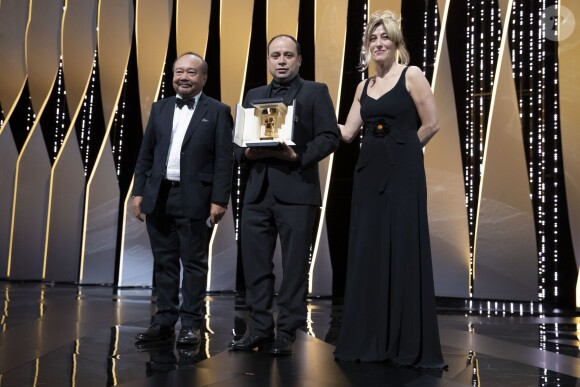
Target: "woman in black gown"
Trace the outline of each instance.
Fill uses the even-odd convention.
[[[434,99],[428,82],[419,68],[406,65],[409,59],[400,28],[400,21],[394,13],[386,11],[372,14],[364,38],[364,45],[361,55],[361,65],[364,70],[371,58],[376,67],[376,76],[359,83],[345,126],[340,125],[343,141],[350,142],[364,127],[360,154],[354,175],[347,274],[343,321],[335,353],[337,360],[372,362],[387,361],[400,365],[429,368],[444,367],[439,338],[435,301],[427,215],[427,192],[422,149],[439,130]]]

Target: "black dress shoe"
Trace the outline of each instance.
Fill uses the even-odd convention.
[[[294,344],[291,338],[287,337],[278,337],[274,342],[270,350],[270,354],[283,356],[292,355],[293,349]]]
[[[183,326],[180,331],[177,340],[177,344],[182,345],[194,345],[198,344],[201,340],[200,333],[200,328],[194,328],[190,326]]]
[[[256,348],[261,349],[265,347],[270,345],[273,341],[273,337],[269,336],[270,337],[266,337],[255,335],[251,335],[247,337],[240,340],[231,342],[229,345],[230,350],[237,351],[237,350],[246,351],[250,351]]]
[[[173,326],[161,325],[157,323],[153,323],[147,330],[136,335],[136,339],[139,341],[158,341],[168,339],[174,335],[174,330]]]

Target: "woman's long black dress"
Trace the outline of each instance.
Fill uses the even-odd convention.
[[[422,148],[417,133],[420,120],[414,103],[406,88],[405,68],[394,88],[377,99],[367,96],[368,79],[361,95],[361,116],[366,125],[359,158],[354,175],[347,275],[343,320],[335,355],[340,360],[371,362],[376,361],[389,361],[395,364],[429,368],[444,367],[439,337],[435,301],[427,213],[427,193]]]

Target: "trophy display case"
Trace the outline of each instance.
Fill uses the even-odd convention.
[[[295,117],[295,100],[291,106],[286,106],[281,98],[269,99],[255,100],[251,102],[253,108],[244,108],[238,104],[236,111],[236,118],[234,130],[234,143],[241,147],[278,147],[282,141],[289,145],[296,145],[292,142]]]

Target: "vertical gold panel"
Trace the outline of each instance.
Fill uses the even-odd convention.
[[[134,10],[132,0],[101,0],[99,4],[98,37],[98,62],[100,77],[100,85],[105,123],[108,125],[114,114],[124,78],[130,52],[134,23]]]
[[[266,31],[268,40],[277,35],[282,34],[287,34],[296,38],[298,31],[298,22],[300,2],[299,0],[267,0],[267,10]]]
[[[271,38],[280,34],[286,34],[297,38],[298,30],[298,24],[300,0],[267,0],[266,36],[268,42]],[[272,78],[271,74],[267,71],[267,78],[268,82],[271,82]]]
[[[402,0],[368,0],[368,11],[369,15],[376,11],[390,10],[400,15],[401,12]]]
[[[450,59],[446,35],[447,18],[446,3],[442,14],[441,31],[432,84],[436,104],[440,130],[425,148],[425,166],[428,190],[428,213],[436,295],[450,297],[469,297],[469,239],[467,213],[465,205],[465,195],[461,151]]]
[[[31,17],[27,40],[27,59],[26,57],[30,94],[33,107],[37,115],[44,108],[44,104],[46,99],[50,93],[58,70],[61,51],[60,45],[61,19],[63,12],[63,0],[48,0],[50,1],[32,2]]]
[[[178,55],[184,52],[191,51],[198,53],[203,57],[206,55],[211,11],[211,0],[177,0],[176,40],[177,52]]]
[[[400,16],[401,14],[401,10],[402,0],[368,0],[368,17],[367,22],[370,18],[370,16],[373,12],[378,11],[390,10],[394,12]],[[368,76],[371,77],[376,75],[376,70],[373,63],[371,63],[368,68]]]
[[[141,108],[142,122],[147,123],[149,116],[152,103],[156,100],[159,93],[166,57],[171,25],[172,9],[173,0],[143,0],[137,2],[135,32],[136,36],[140,102]]]
[[[340,100],[343,64],[344,63],[348,1],[317,0],[315,11],[315,76],[317,81],[327,84],[336,113],[340,104]],[[317,236],[314,246],[310,275],[309,292],[319,294],[331,294],[332,288],[331,268],[325,217],[326,203],[332,167],[333,154],[319,163],[320,180],[323,202]]]
[[[29,17],[29,2],[24,0],[2,0],[0,10],[0,69],[0,101],[2,104],[6,121],[9,113],[16,102],[22,90],[26,77],[25,44],[26,33]],[[0,128],[1,133],[4,128]]]
[[[254,2],[253,0],[221,0],[221,6],[220,29],[220,64],[221,86],[221,97],[222,101],[230,106],[234,113],[236,104],[242,101],[247,67],[251,32]]]
[[[92,0],[80,2],[72,0],[67,0],[66,10],[63,22],[62,51],[62,58],[67,96],[67,103],[69,110],[69,115],[72,117],[76,115],[76,111],[81,107],[88,85],[92,70],[94,55],[94,51],[96,47],[96,24],[98,13],[98,0]]]
[[[59,0],[32,2],[30,24],[27,36],[27,62],[31,100],[36,116],[19,156],[16,167],[11,238],[8,271],[10,278],[39,280],[43,279],[44,261],[44,253],[51,164],[40,124],[40,119],[54,84],[58,72],[60,57],[60,39],[63,8],[63,1]]]
[[[569,223],[572,238],[572,242],[577,266],[580,266],[580,130],[579,126],[580,120],[580,110],[578,106],[580,99],[580,74],[577,67],[580,60],[580,3],[576,0],[561,0],[560,5],[568,8],[571,13],[560,11],[559,28],[573,29],[572,35],[558,42],[559,68],[559,77],[561,137],[562,151]],[[571,15],[576,16],[576,25],[572,24]],[[580,300],[577,298],[577,306]]]
[[[59,281],[74,282],[78,281],[79,261],[79,252],[81,247],[83,212],[83,204],[85,188],[84,168],[79,150],[78,141],[74,125],[83,103],[92,75],[94,52],[96,48],[97,32],[98,0],[91,0],[79,2],[69,0],[64,14],[62,40],[63,46],[63,68],[66,90],[67,105],[71,119],[71,123],[52,168],[50,182],[50,194],[45,253],[45,279],[51,281]]]
[[[475,263],[475,273],[474,296],[478,298],[519,300],[538,300],[538,275],[535,230],[521,126],[518,103],[512,71],[508,40],[509,36],[509,21],[511,14],[511,0],[506,8],[505,2],[499,1],[502,8],[502,38],[495,76],[491,102],[484,155],[474,249]]]
[[[337,112],[340,100],[342,73],[345,52],[344,51],[346,35],[346,28],[348,5],[348,0],[316,0],[315,41],[315,76],[317,81],[327,84],[329,89],[330,94]]]
[[[25,40],[29,17],[29,1],[15,0],[2,0],[0,8],[0,46],[2,54],[0,58],[0,99],[4,113],[5,120],[0,129],[0,276],[6,277],[9,265],[8,261],[12,216],[16,165],[18,153],[8,121],[15,105],[22,92],[26,79],[25,46]]]
[[[91,174],[88,179],[85,206],[84,232],[82,245],[80,275],[79,282],[84,283],[112,283],[114,278],[119,206],[119,190],[110,140],[110,130],[123,85],[132,42],[134,13],[133,0],[101,0],[99,3],[98,38],[100,86],[106,130]]]

